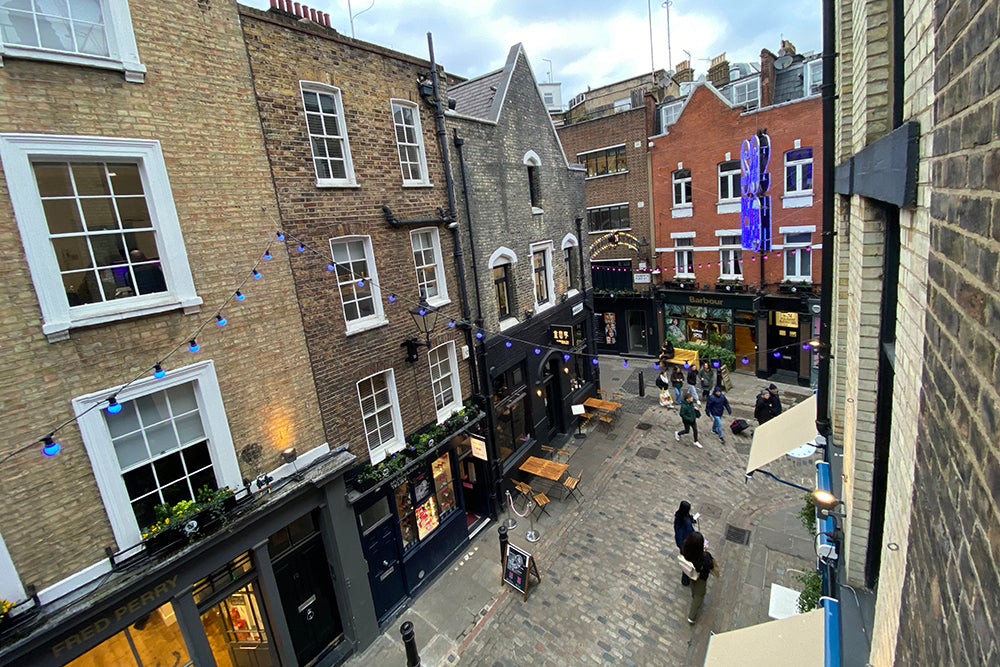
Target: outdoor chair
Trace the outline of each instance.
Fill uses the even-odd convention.
[[[568,495],[573,496],[579,504],[582,494],[579,487],[582,479],[582,470],[576,478],[572,477],[567,474],[567,478],[561,482],[568,491]]]
[[[550,501],[547,495],[542,492],[532,494],[536,505],[535,510],[538,510],[538,519],[543,513],[550,515],[545,507]]]

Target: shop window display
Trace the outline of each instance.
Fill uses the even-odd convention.
[[[409,550],[433,533],[440,524],[441,520],[457,509],[457,504],[454,489],[454,480],[449,452],[444,452],[428,466],[424,466],[396,487],[395,493],[397,513],[399,520],[404,552]]]
[[[179,667],[186,667],[193,664],[190,658],[171,605],[167,603],[137,621],[71,662],[67,663],[67,667],[102,667],[106,665],[114,665],[120,667],[154,667],[158,665],[175,665]]]
[[[269,667],[277,664],[272,658],[265,629],[266,625],[257,597],[254,584],[248,584],[225,598],[224,600],[202,613],[201,618],[217,667],[242,667],[246,664],[252,664],[258,667]],[[253,653],[253,663],[247,663],[246,658]]]

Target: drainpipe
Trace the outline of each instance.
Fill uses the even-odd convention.
[[[819,356],[816,427],[818,432],[829,440],[832,431],[830,416],[830,387],[831,331],[833,295],[834,251],[834,238],[836,234],[834,226],[835,112],[835,87],[836,37],[835,27],[836,16],[834,0],[823,0],[822,7],[823,34],[822,123],[823,156],[822,161],[822,179],[823,197],[822,204],[821,307],[821,321],[819,341]],[[824,449],[824,459],[830,461],[830,447]]]
[[[594,326],[594,301],[592,292],[588,294],[586,284],[586,277],[584,269],[583,228],[583,217],[575,217],[575,223],[577,232],[580,261],[580,287],[584,297],[584,309],[587,314],[584,329],[587,340],[587,353],[589,357],[597,358],[596,344]],[[600,369],[599,365],[588,364],[590,368],[591,377],[596,387],[600,388]]]

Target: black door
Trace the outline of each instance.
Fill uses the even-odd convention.
[[[769,356],[769,370],[773,372],[788,372],[798,375],[799,359],[799,337],[798,314],[793,312],[772,311],[768,344],[773,351]]]
[[[320,535],[316,536],[279,559],[274,565],[274,573],[280,596],[282,607],[291,637],[298,664],[305,665],[319,655],[327,646],[336,641],[342,636],[342,625],[338,610],[328,562]]]
[[[396,537],[396,524],[394,514],[390,514],[388,500],[384,497],[359,515],[362,532],[362,549],[368,565],[368,576],[377,618],[381,621],[404,600],[406,593],[403,571],[399,558]]]
[[[639,310],[630,310],[626,312],[628,321],[628,352],[633,353],[645,354],[648,353],[648,347],[646,329],[646,312]]]

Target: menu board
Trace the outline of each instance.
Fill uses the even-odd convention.
[[[419,539],[423,539],[439,525],[439,518],[436,498],[432,496],[423,504],[417,507],[415,512]]]
[[[530,554],[521,550],[513,544],[508,544],[506,550],[506,555],[504,565],[503,580],[522,593],[526,593]]]

